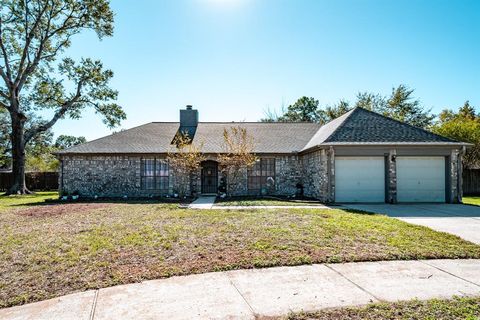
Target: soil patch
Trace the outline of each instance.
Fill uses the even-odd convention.
[[[114,205],[109,203],[67,203],[63,204],[56,204],[40,205],[18,210],[17,214],[24,216],[37,217],[46,217],[57,216],[66,214],[79,212],[83,212],[96,209],[104,208]]]

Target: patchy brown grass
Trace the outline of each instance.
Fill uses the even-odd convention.
[[[480,247],[452,235],[437,232],[427,228],[408,224],[385,216],[360,213],[355,211],[306,209],[250,210],[197,210],[179,209],[177,204],[134,203],[90,204],[78,204],[40,206],[60,214],[34,214],[38,207],[10,207],[0,215],[0,307],[22,304],[83,290],[170,276],[232,269],[331,262],[434,258],[480,258]]]
[[[284,317],[271,317],[259,318],[259,320],[279,320],[283,319],[288,320],[404,320],[417,319],[434,320],[480,319],[480,297],[456,297],[452,299],[435,299],[424,301],[415,300],[402,302],[390,303],[376,303],[365,306],[359,307],[340,308],[328,309],[316,312],[293,313]]]
[[[38,205],[17,210],[16,213],[19,215],[23,215],[33,217],[43,217],[63,215],[63,214],[80,212],[103,208],[110,206],[112,204],[106,203],[66,203],[62,204],[58,204]]]

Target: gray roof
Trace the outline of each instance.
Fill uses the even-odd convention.
[[[427,145],[432,144],[463,144],[459,142],[410,125],[362,108],[357,107],[328,123],[321,128],[317,132],[303,149],[306,150],[320,145],[351,144],[423,144]]]
[[[200,122],[194,136],[194,142],[203,145],[202,152],[207,153],[221,153],[223,142],[223,130],[235,126],[246,128],[249,135],[254,138],[254,153],[291,153],[303,151],[319,146],[338,145],[410,144],[423,145],[439,144],[458,145],[466,144],[443,137],[427,131],[361,108],[356,108],[323,126],[315,123],[295,122],[287,123],[283,122],[275,123],[253,122]],[[165,153],[175,150],[172,141],[179,129],[179,122],[154,122],[123,131],[58,152],[60,154],[99,154],[118,153],[122,154]]]
[[[202,151],[206,153],[222,153],[223,137],[223,130],[239,126],[247,129],[248,134],[253,137],[256,153],[286,153],[299,152],[319,129],[321,125],[313,123],[288,123],[236,122],[200,122],[194,136],[194,143],[203,144]],[[179,122],[154,122],[123,131],[64,150],[58,154],[74,154],[83,153],[87,154],[96,153],[100,154],[111,153],[128,153],[132,154],[145,153],[164,153],[175,150],[171,143],[179,127]]]

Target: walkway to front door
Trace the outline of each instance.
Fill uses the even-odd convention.
[[[218,163],[214,161],[209,160],[202,162],[201,167],[201,193],[206,194],[212,193],[216,194],[218,190]]]
[[[187,207],[190,209],[211,209],[213,206],[215,202],[216,196],[201,196],[194,201]]]

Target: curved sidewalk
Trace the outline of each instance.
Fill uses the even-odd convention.
[[[371,302],[405,300],[413,299],[448,298],[454,295],[480,295],[480,259],[476,260],[443,260],[371,262],[338,264],[324,264],[219,272],[168,278],[81,292],[45,301],[0,310],[0,319],[86,319],[253,319],[257,316],[268,316],[285,315],[292,311],[307,311],[325,308],[367,304]]]

